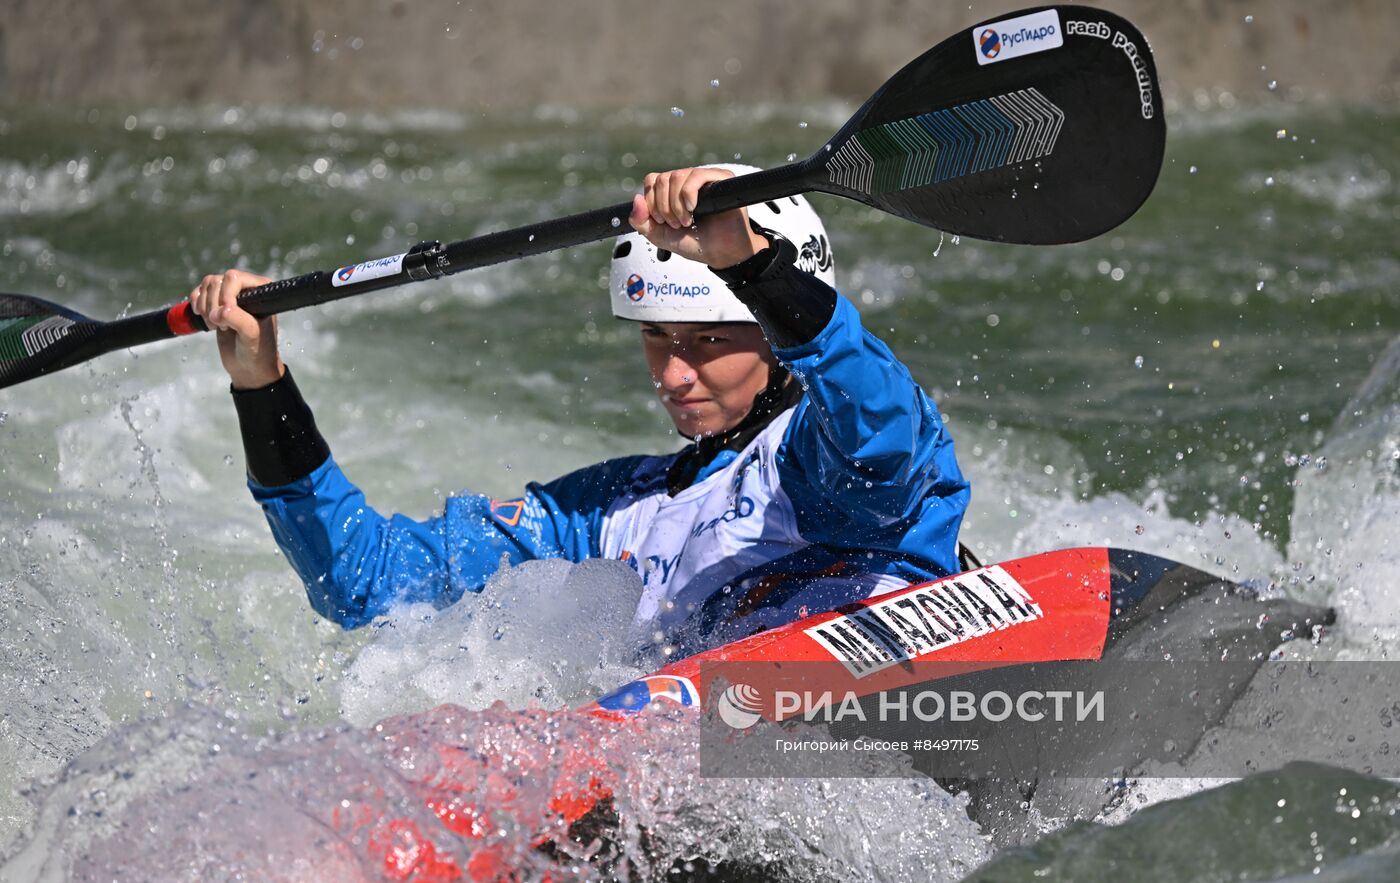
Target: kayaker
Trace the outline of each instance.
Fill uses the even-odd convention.
[[[648,175],[629,219],[634,230],[614,243],[609,286],[614,316],[637,323],[650,379],[678,431],[692,441],[678,453],[608,460],[543,484],[529,483],[521,497],[505,501],[469,494],[448,497],[443,514],[422,521],[378,514],[340,470],[278,353],[275,319],[257,320],[236,306],[237,293],[270,280],[238,269],[205,278],[191,294],[194,309],[215,329],[242,430],[250,488],[318,612],[347,628],[362,626],[399,603],[426,602],[443,607],[481,589],[502,564],[542,558],[620,558],[639,572],[644,588],[634,621],[638,643],[688,653],[828,608],[958,570],[958,530],[971,494],[938,409],[886,346],[862,326],[855,307],[835,291],[831,250],[821,220],[801,196],[693,219],[699,187],[749,167],[698,167]]]

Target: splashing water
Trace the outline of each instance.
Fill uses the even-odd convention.
[[[1328,598],[1355,627],[1349,631],[1345,656],[1353,658],[1391,658],[1400,639],[1400,549],[1395,548],[1396,526],[1400,524],[1400,403],[1400,340],[1398,336],[1377,360],[1368,378],[1340,412],[1320,449],[1328,467],[1325,472],[1302,464],[1298,470],[1288,558],[1303,565],[1300,579],[1322,583],[1316,591],[1330,591]]]
[[[986,858],[986,845],[964,814],[963,802],[924,779],[756,780],[706,778],[699,773],[695,721],[681,712],[622,724],[564,713],[510,711],[500,703],[479,712],[446,705],[425,713],[387,720],[366,731],[343,727],[275,736],[256,734],[234,717],[195,708],[126,731],[67,770],[50,789],[34,840],[5,867],[34,880],[107,878],[180,879],[210,875],[275,880],[458,879],[462,871],[479,880],[509,870],[528,880],[561,873],[560,862],[589,877],[624,857],[633,875],[657,879],[681,863],[746,868],[780,862],[799,877],[862,879],[958,879]],[[568,834],[559,808],[590,803],[601,787],[611,795],[607,813],[617,819],[598,832]],[[870,852],[870,839],[899,844],[896,850]],[[217,824],[191,824],[190,819],[219,819]]]
[[[692,722],[662,716],[623,730],[560,710],[636,676],[625,637],[637,588],[615,565],[545,562],[500,573],[486,592],[445,611],[405,610],[372,629],[348,635],[315,618],[244,488],[226,382],[207,339],[141,349],[0,393],[0,849],[3,877],[377,879],[395,868],[468,867],[481,840],[450,833],[469,814],[461,793],[491,798],[485,843],[529,873],[622,869],[618,853],[658,878],[690,858],[811,878],[958,879],[993,854],[960,800],[922,780],[734,781],[700,777]],[[1397,208],[1393,113],[1336,109],[1274,117],[1179,115],[1162,184],[1133,223],[1094,243],[1042,251],[960,241],[930,264],[930,233],[835,201],[821,201],[843,291],[877,293],[861,311],[940,403],[975,491],[963,537],[987,561],[1085,543],[1124,545],[1340,608],[1341,622],[1315,654],[1388,659],[1398,645],[1394,524],[1399,523],[1396,271],[1386,230]],[[559,123],[548,115],[493,127],[452,113],[346,115],[316,110],[237,110],[101,111],[96,117],[14,112],[0,152],[3,290],[36,292],[102,319],[175,301],[200,274],[234,263],[281,277],[399,251],[423,236],[449,238],[615,203],[637,170],[742,153],[764,166],[782,162],[801,117],[763,108],[679,147],[651,142],[637,115],[568,126],[569,153],[600,160],[558,191]],[[673,449],[677,441],[655,409],[633,331],[611,322],[599,272],[608,256],[600,245],[282,317],[285,351],[341,463],[380,508],[424,516],[460,486],[496,496],[618,454]],[[598,843],[556,837],[563,859],[532,849],[535,833],[561,834],[549,810],[555,783],[587,787],[567,748],[598,744],[618,816]],[[1125,787],[1110,822],[1182,792],[1141,783]],[[1163,804],[1163,818],[1200,832],[1202,804]],[[487,744],[520,759],[495,769],[481,762]],[[1284,453],[1304,451],[1314,462],[1288,466]],[[80,250],[67,234],[75,223],[87,231]],[[1342,133],[1310,145],[1309,131]],[[1189,223],[1209,215],[1220,232]]]
[[[634,572],[621,562],[598,560],[575,565],[556,560],[526,563],[497,574],[480,596],[438,612],[425,605],[405,608],[379,625],[376,639],[359,654],[347,672],[341,695],[341,714],[362,727],[391,714],[411,712],[446,702],[478,710],[499,701],[510,707],[538,706],[552,710],[582,704],[646,673],[631,656],[639,641],[632,640],[631,618],[641,591]],[[551,655],[538,652],[545,647],[555,648]]]

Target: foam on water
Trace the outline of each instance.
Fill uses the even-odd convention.
[[[207,105],[198,107],[152,108],[130,115],[126,124],[129,129],[165,129],[203,134],[224,131],[247,133],[262,127],[275,127],[314,132],[346,129],[373,132],[440,132],[459,133],[470,126],[470,117],[460,112],[434,108],[405,108],[388,111],[367,110],[347,112],[326,108],[295,106],[274,106],[234,107]]]
[[[1346,624],[1344,634],[1349,646],[1345,658],[1393,659],[1400,650],[1400,501],[1400,338],[1396,338],[1377,360],[1371,374],[1341,412],[1314,458],[1314,464],[1299,466],[1288,556],[1305,581],[1317,581]]]
[[[1400,513],[1400,341],[1397,337],[1377,359],[1369,376],[1347,403],[1315,454],[1297,468],[1290,540],[1284,557],[1237,518],[1214,516],[1199,527],[1162,517],[1131,545],[1189,563],[1192,557],[1211,556],[1216,565],[1229,565],[1231,578],[1261,586],[1267,581],[1274,590],[1337,609],[1338,622],[1321,644],[1289,644],[1287,657],[1320,660],[1393,660],[1400,645],[1400,550],[1396,544]],[[1115,826],[1129,821],[1140,809],[1227,784],[1233,779],[1178,777],[1166,778],[1140,777],[1118,784],[1115,798],[1095,820]],[[1257,707],[1244,703],[1230,714],[1200,753],[1206,756],[1260,739]],[[1067,501],[1052,509],[1069,512],[1065,518],[1092,518],[1096,509],[1107,540],[1119,545],[1124,519],[1135,510],[1126,500],[1099,499],[1083,505]],[[1218,536],[1234,531],[1233,548],[1223,548]],[[1067,820],[1046,819],[1042,831],[1055,830]],[[1222,572],[1203,561],[1201,568]],[[1053,531],[1053,521],[1040,528]]]
[[[97,879],[455,879],[454,870],[469,869],[475,876],[506,868],[528,880],[562,873],[595,877],[625,854],[631,875],[659,879],[674,865],[689,861],[757,869],[780,864],[798,879],[957,880],[987,857],[987,845],[966,817],[962,802],[926,780],[877,778],[903,770],[871,766],[871,778],[828,781],[712,779],[700,775],[694,716],[679,713],[618,723],[565,713],[511,711],[499,703],[479,712],[448,705],[363,730],[344,727],[266,735],[230,716],[192,707],[123,731],[71,766],[49,786],[34,838],[5,865],[5,874],[28,880]],[[617,821],[604,827],[605,840],[569,841],[554,808],[566,796],[590,802],[600,787],[610,794]],[[533,847],[537,836],[556,838],[558,861]]]
[[[406,608],[365,637],[345,638],[307,614],[294,579],[269,551],[255,507],[243,505],[239,470],[222,461],[233,428],[198,385],[218,387],[214,366],[186,368],[187,378],[158,383],[178,358],[169,349],[134,367],[142,376],[107,375],[77,414],[59,396],[20,403],[4,430],[24,434],[54,424],[46,467],[14,476],[31,493],[47,487],[79,510],[42,519],[20,540],[0,545],[14,557],[7,599],[3,636],[13,653],[6,730],[19,782],[54,770],[102,737],[118,720],[159,709],[162,717],[112,736],[35,796],[45,819],[11,868],[82,868],[103,876],[122,867],[156,878],[220,869],[289,880],[319,874],[298,846],[338,798],[332,782],[378,782],[401,774],[377,758],[327,774],[325,755],[370,751],[383,734],[372,722],[450,701],[466,708],[453,717],[456,742],[474,744],[480,727],[505,726],[519,738],[539,738],[530,727],[552,718],[495,707],[563,708],[630,679],[640,670],[628,661],[625,636],[637,590],[632,572],[611,562],[539,562],[501,572],[485,592],[444,611]],[[1383,541],[1397,500],[1394,478],[1396,357],[1393,345],[1319,450],[1329,467],[1302,467],[1289,556],[1237,515],[1213,513],[1198,522],[1173,516],[1158,491],[1082,498],[1074,491],[1086,467],[1072,449],[1033,434],[964,430],[958,435],[979,494],[967,536],[987,557],[1001,559],[1063,545],[1108,544],[1143,549],[1247,581],[1336,586],[1344,639],[1385,652],[1392,646],[1390,579],[1359,583],[1352,572],[1394,574],[1393,553]],[[625,824],[667,831],[657,812],[718,826],[717,807],[728,807],[730,818],[760,820],[764,835],[730,824],[712,859],[824,864],[863,861],[873,879],[923,859],[921,836],[958,844],[950,876],[975,865],[988,849],[951,797],[902,782],[747,783],[742,787],[706,782],[676,802],[638,801]],[[850,843],[815,855],[777,833],[795,819],[816,837],[846,830],[844,817],[908,819],[917,811],[929,820],[903,830],[906,848],[871,859]],[[676,788],[667,769],[694,769],[695,757],[677,751],[690,738],[662,725],[666,740],[631,743],[618,788]],[[316,730],[279,724],[310,670],[345,674],[339,688],[301,712],[334,706],[359,729]],[[348,879],[373,869],[366,835],[348,834],[317,854]],[[1216,782],[1143,780],[1106,817],[1121,820],[1125,811]],[[407,817],[423,830],[435,821],[407,785],[367,826]],[[270,652],[249,671],[249,660],[225,657],[229,636],[208,633],[231,620]],[[221,804],[230,825],[199,840],[175,821]],[[38,699],[20,697],[20,684],[34,670],[52,671],[57,690]],[[134,845],[101,839],[112,819],[154,833]],[[96,800],[104,823],[61,821],[60,807]],[[178,710],[182,695],[243,708],[237,721],[205,709]],[[140,519],[153,539],[134,547],[116,512]],[[332,349],[304,349],[308,375],[324,373]],[[703,838],[651,854],[660,866],[688,854]],[[387,731],[447,727],[431,715],[392,726]],[[103,572],[116,576],[111,600],[93,591]],[[111,790],[135,763],[142,786]],[[434,847],[462,862],[468,855],[448,840]],[[130,602],[152,606],[145,623],[130,616]],[[118,696],[113,671],[137,691]],[[167,755],[166,744],[186,746],[180,760]],[[215,506],[191,504],[210,489]],[[146,689],[166,701],[139,700]],[[26,817],[15,805],[12,825]],[[132,794],[108,805],[111,793]]]
[[[416,856],[405,820],[425,833],[441,823],[425,802],[441,764],[515,749],[531,766],[475,770],[456,779],[485,795],[515,794],[493,836],[513,860],[545,819],[550,782],[569,779],[560,745],[601,744],[621,820],[611,839],[656,875],[691,853],[815,877],[955,879],[991,853],[957,799],[921,780],[727,781],[700,778],[688,721],[658,718],[639,730],[610,728],[561,711],[635,676],[623,639],[637,585],[614,564],[543,562],[501,572],[485,592],[444,611],[402,610],[377,628],[349,635],[315,617],[245,491],[237,430],[210,340],[119,353],[2,394],[0,434],[0,851],[11,850],[0,877],[356,879],[380,875],[385,842]],[[1280,457],[1248,385],[1223,359],[1195,375],[1210,397],[1162,399],[1173,354],[1189,369],[1193,344],[1235,331],[1270,354],[1298,346],[1316,366],[1337,359],[1313,339],[1377,340],[1397,265],[1365,251],[1368,232],[1394,217],[1394,170],[1345,148],[1326,154],[1354,118],[1323,145],[1275,140],[1275,129],[1318,130],[1319,115],[1267,107],[1250,113],[1188,113],[1174,118],[1173,152],[1159,191],[1125,232],[1073,249],[1021,250],[950,242],[930,265],[936,239],[865,210],[829,202],[845,286],[882,335],[922,329],[895,348],[929,384],[974,391],[940,397],[976,491],[964,538],[988,562],[1075,544],[1124,545],[1339,608],[1340,623],[1313,655],[1388,659],[1400,640],[1397,348],[1395,344],[1289,479],[1287,532],[1257,527],[1250,506],[1178,504],[1172,479],[1196,467],[1206,487],[1233,481],[1251,456]],[[190,279],[234,261],[281,276],[398,250],[421,235],[463,234],[542,218],[560,204],[577,209],[675,152],[608,141],[609,126],[667,127],[668,113],[624,112],[562,135],[547,126],[493,135],[458,115],[204,108],[117,113],[115,125],[48,134],[41,120],[15,123],[5,151],[28,138],[31,155],[0,158],[0,214],[17,227],[2,243],[9,283],[104,318],[169,302],[172,254]],[[515,496],[523,485],[606,457],[673,446],[662,415],[644,407],[634,341],[578,316],[604,316],[595,257],[570,253],[282,318],[288,356],[341,463],[381,510],[426,516],[457,488]],[[1142,459],[1121,464],[1130,478],[1096,490],[1097,442],[1055,435],[1077,411],[1158,431],[1151,411],[1224,411],[1246,449],[1223,466]],[[723,137],[680,146],[685,156],[781,158],[797,130],[778,105],[717,114]],[[1199,328],[1153,305],[1190,304],[1194,316],[1234,290],[1292,314],[1326,296],[1328,317],[1351,308],[1358,325],[1300,312],[1324,331],[1305,334],[1254,312],[1241,328]],[[1055,363],[1056,386],[985,385],[974,376],[1023,352]],[[1141,780],[1107,818],[1218,780]],[[1071,393],[1073,350],[1103,351],[1101,330],[1113,339],[1159,337],[1161,346],[1115,350],[1079,371],[1093,391]],[[1287,239],[1274,222],[1337,224],[1321,248]],[[1334,406],[1349,390],[1325,378],[1268,393],[1305,393]],[[850,109],[804,110],[814,138]],[[730,130],[776,127],[753,146],[729,144]],[[985,337],[995,309],[998,335],[1043,322],[1014,343]],[[466,861],[461,840],[433,839],[444,860]],[[1228,235],[1197,230],[1199,217],[1217,215]],[[367,809],[336,827],[342,800]],[[1128,269],[1120,288],[1103,289],[1110,268]],[[560,172],[582,181],[555,192]],[[540,288],[556,300],[518,296]]]
[[[635,572],[620,562],[597,560],[574,565],[558,560],[530,562],[497,573],[479,596],[470,596],[441,612],[422,604],[406,608],[381,623],[374,641],[362,650],[348,670],[342,687],[341,712],[346,720],[364,726],[391,714],[411,712],[447,702],[478,710],[501,700],[513,708],[535,707],[557,709],[582,704],[648,672],[633,660],[632,616],[641,594]]]
[[[136,171],[130,167],[102,172],[94,176],[91,164],[86,160],[75,160],[43,165],[23,164],[11,161],[0,161],[0,218],[10,218],[30,214],[66,214],[78,209],[85,209],[112,197],[117,191],[136,177]]]
[[[1013,444],[1005,431],[991,436],[975,425],[959,429],[959,441],[974,486],[974,501],[963,528],[963,538],[984,561],[1003,560],[1067,546],[1100,545],[1134,549],[1176,560],[1237,581],[1265,581],[1284,572],[1283,556],[1256,525],[1233,513],[1209,512],[1197,521],[1172,514],[1164,492],[1152,486],[1135,495],[1117,492],[1085,498],[1079,491],[1088,470],[1083,458],[1066,444],[1034,432],[1012,432]]]
[[[358,644],[308,616],[300,588],[270,544],[257,507],[234,503],[246,496],[237,431],[225,402],[214,404],[226,386],[208,348],[195,357],[187,346],[174,344],[143,350],[138,358],[120,354],[6,393],[3,438],[0,555],[0,703],[5,708],[0,770],[0,839],[10,840],[31,814],[12,789],[35,777],[50,774],[118,725],[195,698],[276,720],[285,706],[334,709],[321,692],[335,646]]]

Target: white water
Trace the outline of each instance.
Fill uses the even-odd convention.
[[[4,519],[25,528],[0,538],[4,566],[2,740],[10,787],[59,772],[58,784],[4,802],[5,831],[11,836],[34,823],[31,800],[45,808],[37,836],[5,869],[14,878],[122,868],[128,878],[195,873],[169,856],[181,815],[223,802],[221,831],[190,846],[211,862],[253,836],[266,846],[264,859],[244,855],[250,874],[321,875],[296,861],[321,797],[330,800],[336,782],[392,779],[371,729],[321,733],[312,722],[339,714],[356,725],[449,702],[482,710],[467,718],[474,732],[518,723],[504,707],[562,708],[632,678],[618,642],[636,586],[612,563],[537,563],[502,573],[484,595],[440,613],[410,608],[375,631],[347,636],[313,617],[244,492],[232,417],[208,353],[170,346],[137,360],[120,356],[83,375],[61,375],[12,399],[3,427],[7,451],[25,451],[24,460],[5,459]],[[989,557],[1008,557],[1063,545],[1104,543],[1139,548],[1242,579],[1273,583],[1338,605],[1337,652],[1377,657],[1394,653],[1400,577],[1394,531],[1400,500],[1397,488],[1397,343],[1318,449],[1327,467],[1301,466],[1288,557],[1237,516],[1213,515],[1198,525],[1173,517],[1153,491],[1080,500],[1073,490],[1081,463],[1038,438],[955,428],[979,495],[968,533]],[[651,790],[625,808],[678,839],[722,819],[762,820],[755,830],[730,824],[723,848],[819,870],[847,864],[873,878],[915,879],[918,862],[941,856],[942,879],[954,879],[987,855],[987,847],[954,799],[927,783],[890,780],[826,782],[721,782],[695,777],[693,747],[674,727],[626,745],[626,766],[651,772],[628,781]],[[542,474],[554,452],[521,448],[528,431],[475,436],[464,472],[481,472],[510,457],[520,474]],[[312,398],[336,355],[333,335],[294,333],[293,349]],[[426,469],[393,472],[400,484],[370,492],[383,503],[434,496]],[[877,835],[880,824],[898,825],[902,848],[870,852],[862,842],[835,838],[858,818]],[[395,439],[404,461],[428,460],[444,439],[429,426]],[[371,757],[324,782],[326,739]],[[159,831],[115,853],[100,838],[117,819],[123,827]],[[349,874],[362,859],[350,842],[317,856]],[[334,408],[322,409],[329,437],[356,433]],[[200,797],[166,799],[168,787],[198,781]],[[105,821],[65,814],[67,806],[101,807]],[[113,731],[118,733],[61,774],[63,765]],[[1138,804],[1172,794],[1168,787],[1145,786]],[[810,828],[806,846],[779,830]],[[239,776],[266,771],[256,787],[240,783]],[[150,719],[133,730],[113,730],[118,723]],[[226,712],[184,707],[189,699]]]
[[[856,879],[956,879],[992,851],[956,799],[920,780],[722,782],[697,776],[693,740],[679,722],[660,720],[623,740],[574,719],[509,709],[570,706],[633,677],[616,644],[637,588],[616,565],[541,563],[502,573],[485,595],[438,614],[408,609],[380,628],[347,635],[313,615],[243,486],[242,457],[224,380],[207,339],[139,349],[6,391],[0,399],[0,845],[4,880],[66,877],[355,879],[368,871],[364,838],[330,829],[326,815],[350,796],[385,788],[379,812],[428,823],[416,758],[438,745],[604,742],[621,778],[615,783],[630,848],[644,827],[669,843],[656,853],[657,871],[697,841],[738,858]],[[1128,546],[1339,607],[1331,640],[1308,652],[1352,658],[1390,658],[1400,637],[1400,400],[1400,357],[1394,344],[1363,387],[1334,394],[1352,400],[1299,469],[1287,548],[1239,515],[1217,510],[1192,519],[1173,512],[1157,478],[1136,490],[1089,497],[1089,466],[1073,446],[1047,433],[992,428],[955,410],[950,423],[976,494],[964,537],[988,561],[1069,545]],[[467,311],[487,326],[542,266],[550,284],[585,288],[549,260],[461,276],[426,293],[405,291],[285,320],[286,352],[341,462],[380,508],[426,516],[459,487],[500,495],[598,459],[665,446],[664,417],[646,409],[640,371],[590,378],[480,364],[476,340],[439,339],[434,364],[470,358],[487,381],[466,389],[405,369],[406,335],[373,348],[346,344],[357,318],[388,322],[415,304],[429,323]],[[0,216],[34,218],[115,198],[166,203],[161,175],[132,166],[88,174],[50,161],[0,166]],[[147,283],[140,265],[94,266],[37,235],[6,239],[4,257],[42,267],[77,308],[107,318],[125,307],[102,292]],[[1366,223],[1382,221],[1392,179],[1371,167],[1340,164],[1277,177],[1289,190]],[[482,787],[516,786],[524,795],[500,841],[515,844],[539,822],[556,766],[549,757]],[[515,398],[545,388],[553,397],[607,399],[618,425],[593,426],[515,408]],[[1019,266],[1029,274],[1064,260],[1048,249],[997,267],[994,253],[951,273],[947,250],[936,268],[950,288]],[[1218,298],[1217,279],[1256,270],[1250,247],[1240,247],[1211,278],[1173,277],[1175,298]],[[210,192],[251,181],[249,148],[237,146],[207,183]],[[462,119],[365,120],[348,128],[462,132]],[[1336,272],[1336,282],[1388,290],[1394,266],[1382,261]],[[137,126],[252,128],[240,115],[182,119],[142,114]],[[393,180],[393,200],[435,190],[460,161],[453,158],[431,184]],[[387,715],[424,711],[447,701],[471,710],[372,727]],[[850,263],[875,285],[909,277],[870,258]],[[339,130],[330,113],[259,123]],[[296,160],[267,166],[284,187],[307,162],[300,147]],[[1170,787],[1147,785],[1117,813],[1167,795]],[[1284,458],[1289,452],[1260,438],[1259,456]],[[348,170],[342,186],[355,190],[363,170]],[[209,167],[203,155],[175,171]],[[412,741],[412,763],[396,749]]]
[[[580,705],[648,672],[627,663],[635,644],[627,640],[640,589],[635,572],[620,562],[598,560],[575,565],[562,561],[529,562],[496,575],[482,595],[439,612],[426,605],[410,606],[388,620],[348,668],[342,687],[340,712],[344,719],[363,727],[392,714],[408,713],[448,702],[477,710],[499,701],[514,709],[532,706],[555,709]]]

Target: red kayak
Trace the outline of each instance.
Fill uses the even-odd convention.
[[[596,742],[540,746],[548,740],[522,743],[504,737],[497,745],[417,744],[410,747],[421,772],[412,786],[441,825],[432,831],[410,817],[392,818],[379,807],[337,806],[330,818],[338,833],[366,843],[388,879],[426,881],[510,878],[520,849],[548,848],[569,838],[571,826],[605,803],[622,786],[626,773],[607,764],[608,745],[641,739],[657,726],[674,726],[676,718],[711,706],[711,689],[727,667],[747,663],[826,663],[787,667],[794,677],[820,672],[820,683],[803,685],[815,690],[864,695],[925,683],[952,674],[1026,663],[1101,659],[1109,648],[1139,628],[1153,629],[1161,614],[1212,586],[1247,592],[1210,574],[1158,557],[1130,551],[1097,547],[1050,552],[981,568],[854,603],[676,661],[569,714],[593,716]],[[494,765],[504,762],[493,749],[531,769],[549,769],[548,818],[531,820],[539,835],[529,844],[505,847],[490,836],[492,824],[477,807]],[[425,731],[422,721],[447,722],[464,711],[444,705],[429,713],[383,723],[389,733]],[[547,727],[555,712],[522,712],[521,727]],[[491,813],[512,812],[512,794],[491,793]],[[1324,611],[1305,609],[1310,622],[1326,621]],[[468,841],[469,861],[460,863],[461,839]],[[756,715],[773,718],[774,709],[755,706]]]

